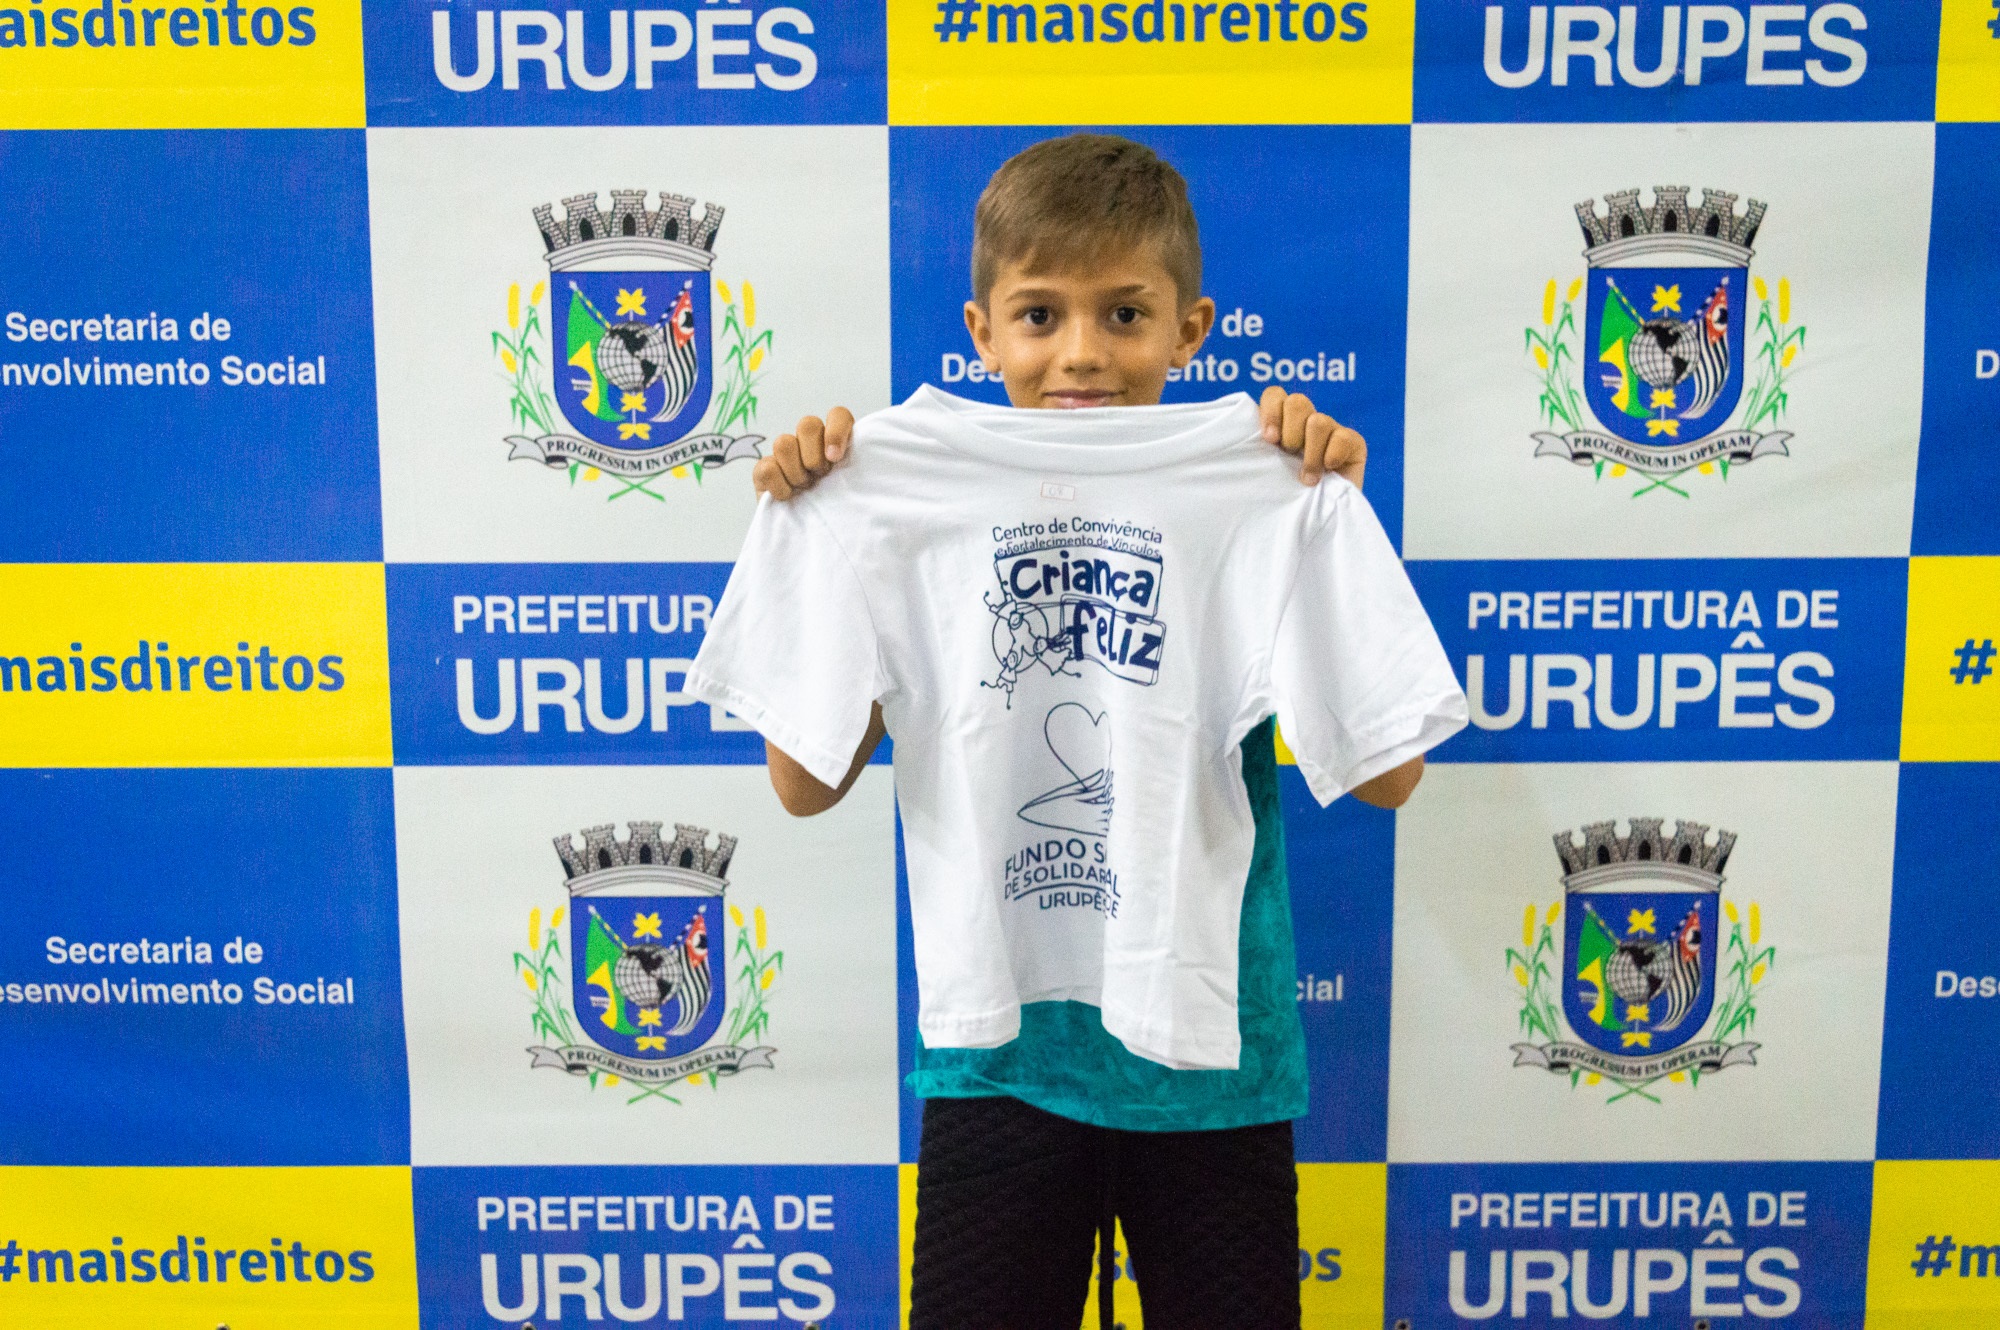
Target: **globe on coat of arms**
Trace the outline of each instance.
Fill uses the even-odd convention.
[[[1704,1026],[1713,1003],[1720,885],[1734,836],[1725,832],[1710,846],[1706,827],[1682,821],[1671,838],[1663,834],[1662,819],[1638,818],[1625,838],[1614,837],[1609,823],[1585,827],[1585,844],[1579,848],[1567,834],[1555,840],[1566,869],[1564,1014],[1573,1032],[1592,1048],[1623,1057],[1656,1055],[1686,1044]]]
[[[568,833],[554,838],[570,897],[542,929],[542,910],[529,912],[529,951],[511,957],[532,998],[531,1024],[541,1043],[528,1048],[533,1067],[564,1071],[597,1087],[628,1083],[636,1089],[628,1104],[651,1100],[678,1104],[666,1087],[707,1078],[711,1085],[747,1069],[772,1069],[776,1048],[756,1042],[769,1030],[768,994],[784,963],[784,952],[769,949],[762,906],[743,911],[724,902],[736,838],[718,834],[712,847],[705,828],[674,823],[672,840],[662,840],[660,821],[631,821],[624,839],[608,824],[584,828],[581,849]],[[724,961],[738,966],[733,1001]]]
[[[1702,1027],[1713,1001],[1716,889],[1659,881],[1665,889],[1639,892],[1573,886],[1565,940],[1570,982],[1565,991],[1565,1014],[1573,1031],[1588,1044],[1607,1052],[1631,1057],[1635,1051],[1664,1052],[1684,1044]]]
[[[554,839],[568,885],[569,1002],[558,998],[560,943],[552,926],[547,941],[539,941],[539,910],[530,917],[531,956],[516,954],[537,1003],[533,1019],[537,1034],[556,1042],[529,1048],[532,1064],[590,1078],[593,1087],[606,1075],[642,1086],[636,1099],[664,1097],[663,1086],[698,1075],[727,1076],[750,1068],[771,1068],[774,1048],[742,1042],[762,1034],[768,1021],[762,996],[782,962],[782,953],[766,954],[763,911],[756,908],[754,935],[737,910],[726,905],[727,874],[737,841],[723,834],[710,846],[706,829],[676,823],[672,842],[662,841],[660,821],[632,821],[628,839],[618,839],[611,824],[585,828],[581,850],[567,833]],[[714,1042],[731,1007],[725,966],[725,914],[735,922],[744,983],[726,1040]]]
[[[1734,410],[1742,389],[1742,330],[1731,314],[1731,292],[1747,289],[1748,267],[1729,269],[1639,267],[1591,271],[1586,319],[1586,340],[1598,346],[1598,374],[1586,377],[1586,395],[1599,421],[1615,435],[1641,447],[1664,451],[1714,432]],[[1695,305],[1687,292],[1702,292]]]

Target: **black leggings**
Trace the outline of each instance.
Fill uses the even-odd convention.
[[[1299,1319],[1297,1184],[1290,1122],[1199,1132],[1124,1132],[1075,1122],[1005,1097],[926,1100],[920,1149],[910,1330],[1077,1330],[1083,1315],[1098,1230],[1109,1200],[1123,1226],[1148,1330],[1297,1330]]]

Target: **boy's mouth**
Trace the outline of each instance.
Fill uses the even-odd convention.
[[[1046,390],[1043,395],[1048,406],[1058,409],[1072,409],[1094,407],[1108,404],[1118,394],[1108,389],[1072,389]]]

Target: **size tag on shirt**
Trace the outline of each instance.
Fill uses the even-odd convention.
[[[1069,502],[1075,501],[1077,494],[1076,486],[1053,481],[1043,481],[1040,488],[1041,498]]]

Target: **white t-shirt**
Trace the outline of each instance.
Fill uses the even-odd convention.
[[[1238,931],[1255,830],[1236,751],[1246,732],[1273,712],[1308,784],[1322,803],[1428,749],[1465,725],[1466,704],[1435,633],[1367,501],[1339,477],[1302,487],[1296,461],[1262,440],[1255,406],[1241,393],[1212,403],[1071,411],[1016,410],[975,403],[928,388],[857,423],[851,459],[790,503],[762,502],[685,690],[736,712],[828,786],[843,780],[878,700],[891,735],[910,886],[922,1037],[930,1048],[993,1048],[1016,1037],[1023,1002],[1067,999],[1098,1005],[1105,1028],[1135,1054],[1176,1068],[1236,1067]]]

